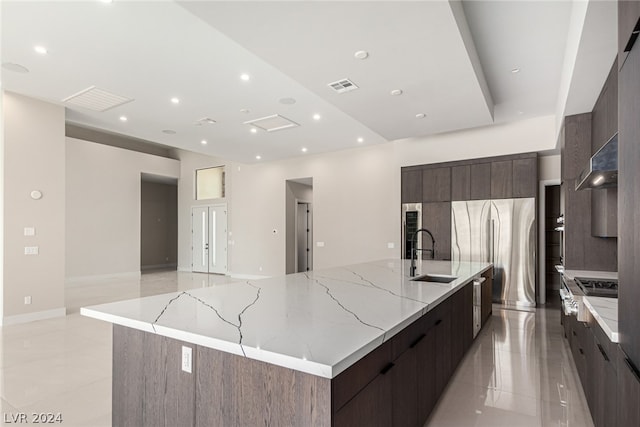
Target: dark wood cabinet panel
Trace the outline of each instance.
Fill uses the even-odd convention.
[[[494,199],[513,198],[513,178],[512,180],[513,172],[513,161],[507,160],[508,161],[491,162],[491,198]]]
[[[372,426],[387,427],[392,425],[392,406],[390,403],[392,400],[392,376],[388,373],[378,375],[359,393],[345,405],[334,414],[333,427],[347,426]]]
[[[512,166],[513,180],[513,190],[512,197],[520,198],[531,197],[536,197],[538,181],[538,172],[537,168],[538,164],[537,158],[513,160]]]
[[[491,198],[491,163],[481,163],[479,164],[474,164],[470,166],[470,200],[485,200]]]
[[[628,47],[633,31],[640,31],[640,1],[636,0],[618,0],[618,68],[621,69],[624,65],[629,52],[624,52]]]
[[[435,250],[434,259],[441,260],[451,260],[451,202],[435,202],[433,203],[423,203],[422,210],[422,227],[427,229],[432,233],[435,240]],[[421,248],[431,249],[431,240],[426,233],[421,233]],[[429,252],[422,252],[424,259],[429,259],[431,255]]]
[[[575,180],[580,172],[587,164],[591,155],[591,113],[584,113],[565,117],[564,128],[564,140],[560,142],[564,145],[562,152],[562,181]],[[575,189],[575,183],[573,183],[571,189]]]
[[[595,427],[617,426],[617,384],[616,353],[607,352],[609,341],[605,342],[600,341],[594,330],[591,352],[590,354],[591,362],[587,364],[591,367],[590,376],[592,381],[590,393],[591,393],[590,407]],[[597,329],[596,325],[593,329]]]
[[[417,350],[415,346],[408,349],[394,361],[394,366],[390,371],[392,383],[392,426],[418,426],[418,386],[416,373],[418,369]]]
[[[471,187],[471,165],[464,165],[460,166],[451,167],[451,201],[464,200],[471,200],[471,195],[470,191]]]
[[[422,201],[426,202],[451,201],[451,168],[446,167],[444,168],[430,168],[422,170],[422,193],[423,191]]]
[[[435,386],[436,396],[440,396],[450,377],[452,372],[452,340],[451,317],[451,301],[449,299],[434,309],[434,314],[431,319],[432,319],[435,331],[436,354],[435,361]]]
[[[616,59],[611,69],[592,111],[592,137],[591,152],[595,153],[618,131],[618,68]]]
[[[402,203],[418,203],[422,201],[422,170],[412,170],[410,171],[402,171],[401,176],[401,199]]]
[[[143,410],[144,380],[140,374],[144,369],[145,360],[144,353],[144,332],[120,326],[113,325],[113,368],[112,379],[112,425],[117,426],[143,426]]]
[[[637,330],[640,320],[640,311],[637,306],[640,299],[640,261],[640,223],[637,218],[640,207],[640,149],[640,79],[640,41],[636,43],[619,75],[619,148],[618,227],[621,232],[618,237],[619,257],[619,317],[620,346],[636,366],[640,366],[640,335]],[[624,368],[619,366],[620,372]]]
[[[454,370],[462,358],[464,351],[465,340],[464,333],[465,310],[464,298],[465,296],[464,289],[459,289],[451,298],[452,302],[451,315],[451,369]]]
[[[435,380],[436,372],[436,331],[435,327],[427,327],[432,325],[426,325],[425,333],[425,337],[417,346],[417,355],[418,365],[417,374],[418,392],[418,419],[422,421],[426,420],[434,407],[438,399]],[[425,318],[430,321],[431,317],[428,313]]]
[[[627,361],[627,355],[619,348],[617,362],[618,366],[617,419],[618,425],[622,427],[631,426],[640,426],[640,380],[635,369]]]
[[[482,325],[484,325],[490,318],[492,314],[492,293],[493,273],[493,269],[489,269],[482,275],[485,279],[481,286],[481,313]]]

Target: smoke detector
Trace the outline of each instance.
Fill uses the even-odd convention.
[[[342,79],[328,84],[333,90],[340,94],[348,92],[355,90],[359,88],[355,83],[348,79]]]

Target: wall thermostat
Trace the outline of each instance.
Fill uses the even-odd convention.
[[[33,190],[30,194],[30,195],[33,200],[37,200],[41,199],[43,195],[41,191],[37,190]]]

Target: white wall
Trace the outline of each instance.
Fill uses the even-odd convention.
[[[314,242],[325,242],[325,247],[314,246],[314,269],[400,256],[400,167],[405,166],[554,149],[556,141],[554,116],[549,116],[519,122],[488,127],[337,152],[253,165],[246,165],[231,168],[233,184],[233,205],[230,211],[234,244],[230,249],[232,253],[231,269],[234,274],[271,275],[284,274],[286,269],[285,212],[285,180],[303,177],[313,177],[314,227]],[[544,176],[559,174],[555,159],[544,159],[542,169]],[[388,250],[387,243],[393,243],[395,247]]]
[[[174,178],[180,177],[180,161],[66,137],[66,192],[66,226],[66,276],[71,279],[80,277],[119,274],[138,274],[140,270],[140,238],[141,174],[145,173]]]
[[[228,171],[233,167],[232,163],[219,158],[181,150],[177,150],[177,156],[180,162],[180,178],[178,182],[178,269],[182,271],[192,271],[191,255],[191,213],[192,207],[197,206],[216,204],[227,203],[227,209],[231,209],[231,194],[233,191],[232,180]],[[195,170],[205,168],[222,166],[226,166],[225,183],[226,189],[225,198],[210,200],[195,200]],[[228,262],[230,264],[230,256]]]
[[[5,91],[2,97],[4,124],[4,230],[3,313],[2,322],[8,324],[65,314],[64,305],[65,185],[64,108]],[[24,255],[24,246],[38,246],[40,255]],[[29,194],[34,190],[42,191],[43,197],[39,200],[33,200]],[[35,236],[24,236],[24,227],[35,227]],[[31,296],[31,305],[24,305],[25,296]]]
[[[539,181],[561,180],[561,157],[558,153],[558,155],[546,156],[539,157]]]

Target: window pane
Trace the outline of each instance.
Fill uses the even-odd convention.
[[[197,170],[196,171],[196,200],[200,200],[222,198],[225,196],[224,191],[224,166]]]

